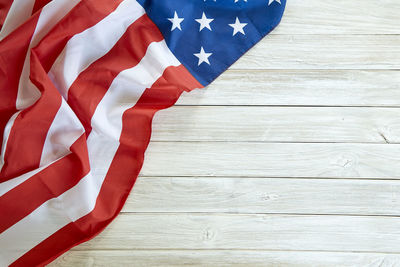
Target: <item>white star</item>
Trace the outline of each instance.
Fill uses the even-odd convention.
[[[199,67],[203,62],[206,62],[209,66],[210,64],[209,60],[208,58],[213,54],[211,53],[207,53],[205,52],[203,47],[201,47],[201,49],[199,53],[195,53],[194,56],[195,56],[199,59],[198,64]]]
[[[240,23],[239,19],[238,18],[237,16],[236,19],[236,20],[234,24],[229,24],[229,26],[230,26],[234,29],[233,32],[233,36],[234,36],[239,32],[243,34],[244,35],[245,35],[244,28],[247,24],[248,23]]]
[[[274,2],[279,2],[277,3],[281,4],[281,0],[269,0],[268,6],[272,4]]]
[[[172,18],[168,18],[169,21],[173,23],[172,24],[171,31],[175,30],[177,27],[179,30],[183,30],[181,28],[181,24],[184,19],[185,18],[179,18],[176,11],[175,10],[174,17]]]
[[[235,3],[239,1],[240,0],[235,0]],[[243,0],[246,2],[247,2],[247,0]]]
[[[200,27],[199,31],[203,30],[204,28],[208,28],[211,32],[212,30],[210,26],[210,23],[215,19],[210,19],[206,17],[205,13],[203,11],[202,18],[200,19],[195,19],[199,24],[200,22]]]

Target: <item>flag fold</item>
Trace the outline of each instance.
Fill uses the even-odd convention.
[[[2,134],[0,162],[0,266],[43,266],[69,249],[96,236],[118,215],[134,184],[142,166],[145,152],[150,140],[152,119],[156,112],[174,105],[183,92],[205,87],[280,23],[286,0],[43,0],[0,0],[0,130]]]

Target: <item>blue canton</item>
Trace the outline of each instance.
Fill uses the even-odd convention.
[[[145,9],[148,15],[161,31],[169,48],[181,62],[202,85],[206,86],[236,61],[247,51],[279,24],[285,8],[286,0],[137,0]]]

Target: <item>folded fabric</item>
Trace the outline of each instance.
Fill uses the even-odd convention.
[[[47,264],[69,249],[92,238],[103,230],[120,212],[140,171],[150,138],[152,118],[157,111],[172,106],[183,92],[206,86],[277,26],[282,18],[286,0],[52,0],[15,0],[1,3],[0,23],[4,22],[0,35],[0,128],[2,135],[0,165],[0,266],[34,266]]]

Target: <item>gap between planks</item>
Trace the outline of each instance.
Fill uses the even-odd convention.
[[[120,215],[151,215],[156,216],[169,215],[173,216],[174,215],[185,215],[216,216],[233,215],[244,216],[257,215],[264,216],[262,215],[271,216],[299,216],[299,217],[303,216],[305,217],[316,216],[327,217],[325,216],[346,217],[365,217],[388,218],[400,218],[400,215],[392,215],[386,214],[379,215],[357,214],[352,214],[330,213],[325,213],[327,214],[319,213],[270,213],[266,212],[262,213],[230,212],[151,212],[153,211],[146,212],[142,212],[120,211]]]

